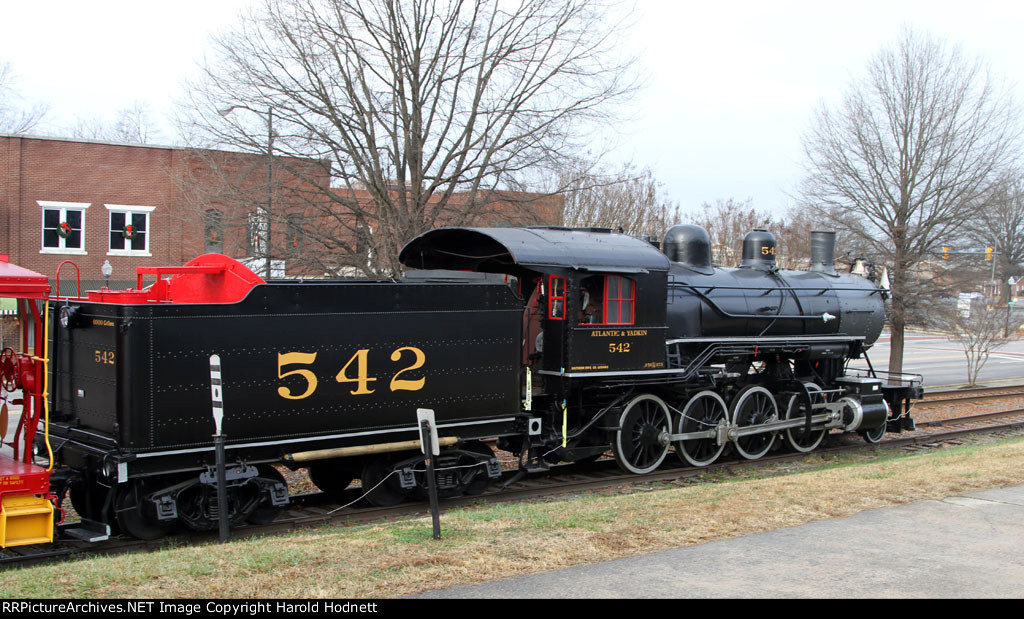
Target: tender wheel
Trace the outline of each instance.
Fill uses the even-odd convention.
[[[247,522],[259,525],[272,523],[284,510],[285,506],[274,506],[268,496],[265,500],[261,501],[251,513],[247,516]],[[287,487],[287,483],[282,473],[272,466],[268,464],[261,464],[257,466],[260,478],[268,479],[283,484]]]
[[[229,528],[244,524],[257,509],[262,498],[259,486],[251,480],[238,486],[229,485],[226,494],[226,505],[220,506],[216,485],[200,483],[195,475],[185,474],[178,482],[189,484],[177,493],[178,516],[181,522],[191,530],[200,531],[218,530],[221,509],[227,509]]]
[[[751,385],[742,389],[733,400],[730,413],[732,421],[741,428],[760,425],[778,420],[778,411],[774,396],[764,387]],[[776,432],[765,432],[757,434],[736,438],[735,445],[737,452],[746,459],[758,459],[768,452],[775,440]]]
[[[468,478],[465,484],[464,494],[472,496],[478,495],[484,493],[490,485],[491,481],[483,464],[464,470],[469,472],[465,474]],[[471,441],[465,445],[464,450],[480,454],[489,459],[494,457],[493,450],[486,444],[480,441]],[[466,464],[474,464],[468,458],[464,457]],[[463,480],[467,479],[465,476]]]
[[[361,478],[363,492],[366,492],[366,500],[372,505],[380,507],[391,507],[399,504],[408,496],[409,491],[401,488],[397,475],[392,473],[391,465],[393,461],[385,457],[370,458],[364,466]]]
[[[340,496],[351,483],[357,474],[353,469],[354,465],[343,460],[326,460],[311,464],[308,469],[310,481],[322,491],[335,497]]]
[[[691,398],[684,407],[677,426],[679,434],[686,433],[703,432],[716,428],[727,416],[727,410],[724,400],[714,391],[701,391]],[[714,462],[724,451],[725,444],[718,445],[716,437],[698,439],[684,440],[675,442],[677,455],[685,462],[693,466],[707,466]]]
[[[670,428],[671,428],[668,407],[662,399],[649,393],[634,397],[625,407],[619,419],[619,429],[616,433],[613,449],[616,461],[624,471],[635,474],[646,474],[656,469],[664,460],[668,452]]]
[[[820,445],[826,433],[825,429],[806,431],[803,426],[789,429],[786,432],[787,443],[797,452],[806,453],[812,451]],[[786,419],[803,418],[805,413],[800,404],[801,397],[797,395],[791,397],[787,405],[786,414]],[[811,397],[812,404],[821,402],[823,397],[821,387],[813,383],[803,383]]]
[[[146,485],[140,482],[119,485],[114,501],[116,519],[121,531],[133,537],[144,540],[157,540],[168,534],[174,525],[173,521],[159,521],[151,508],[144,499],[146,492]]]
[[[67,495],[73,509],[83,518],[97,521],[101,520],[104,500],[107,496],[108,489],[98,484],[88,484],[83,480],[70,486]]]

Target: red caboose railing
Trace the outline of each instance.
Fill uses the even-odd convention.
[[[9,263],[7,254],[0,254],[0,297],[16,299],[21,353],[10,347],[0,350],[0,440],[12,453],[0,453],[0,547],[48,542],[52,541],[55,515],[61,513],[55,496],[51,494],[49,472],[53,468],[54,457],[49,443],[48,376],[48,336],[50,301],[85,300],[92,302],[124,304],[169,303],[233,303],[241,301],[255,286],[266,282],[241,263],[221,254],[205,254],[180,267],[137,267],[137,288],[125,290],[102,289],[90,291],[82,298],[78,266],[70,261],[63,261],[57,271],[57,297],[52,297],[47,277]],[[47,469],[33,463],[33,447],[40,421],[44,422],[44,434],[49,464]],[[77,297],[60,296],[59,280],[62,267],[70,264],[75,269]],[[21,412],[10,441],[6,441],[9,411],[20,404]],[[157,279],[153,284],[143,288],[144,275],[155,275]]]
[[[11,447],[11,455],[0,453],[0,547],[49,542],[53,539],[54,515],[58,510],[49,485],[49,469],[33,464],[32,449],[40,419],[46,407],[46,328],[50,287],[45,276],[12,264],[6,254],[0,254],[0,297],[16,299],[21,353],[8,346],[0,352],[0,439],[5,447]],[[11,407],[19,405],[21,409],[12,440],[6,441],[9,431]]]

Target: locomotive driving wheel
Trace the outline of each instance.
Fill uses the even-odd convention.
[[[760,425],[778,420],[778,411],[774,397],[764,386],[750,385],[741,389],[730,406],[732,422],[741,428]],[[758,459],[767,453],[773,444],[776,436],[776,432],[763,432],[756,434],[740,437],[735,440],[735,446],[738,453],[746,459]]]
[[[803,425],[786,430],[787,443],[797,452],[806,453],[812,451],[820,445],[826,433],[825,429],[807,431]],[[786,420],[804,417],[805,413],[801,404],[801,397],[799,394],[791,397],[788,403],[785,416]],[[814,383],[803,383],[810,397],[811,403],[819,403],[824,396],[821,387]]]
[[[624,471],[635,474],[644,474],[655,470],[664,460],[667,455],[670,442],[668,438],[671,426],[668,408],[662,399],[651,394],[642,394],[633,398],[624,408],[619,421],[619,429],[616,433],[613,449],[616,461]]]
[[[677,427],[679,434],[709,431],[717,427],[727,416],[727,408],[721,396],[712,391],[702,391],[693,396],[684,407]],[[710,465],[724,452],[725,443],[719,445],[715,436],[701,439],[682,440],[675,442],[677,455],[686,463],[698,467]]]

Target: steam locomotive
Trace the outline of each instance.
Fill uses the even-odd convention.
[[[10,533],[0,537],[4,546],[32,542],[52,526],[54,507],[67,497],[84,523],[71,534],[98,540],[117,528],[136,537],[155,539],[179,524],[198,530],[214,529],[222,509],[234,524],[272,520],[288,502],[287,486],[275,465],[307,469],[312,482],[327,493],[340,493],[358,478],[371,504],[393,505],[425,488],[415,411],[433,408],[443,452],[436,460],[439,486],[447,495],[480,493],[501,473],[488,439],[518,457],[521,473],[544,470],[554,463],[594,460],[610,451],[624,471],[641,474],[655,470],[671,452],[695,467],[712,463],[729,447],[745,458],[758,458],[779,445],[810,452],[832,430],[855,431],[874,443],[887,432],[913,429],[909,402],[922,396],[921,376],[848,371],[846,362],[863,356],[883,329],[885,292],[863,278],[834,272],[830,234],[815,232],[810,272],[777,269],[774,236],[755,230],[744,239],[742,263],[735,269],[714,268],[707,231],[695,226],[675,226],[665,238],[664,252],[645,241],[602,229],[534,228],[446,228],[429,231],[408,243],[399,257],[410,270],[402,281],[264,281],[239,262],[213,253],[178,268],[140,267],[136,289],[91,291],[83,296],[47,300],[36,278],[31,294],[0,275],[0,296],[17,296],[24,319],[22,354],[9,349],[0,354],[0,384],[24,392],[14,461],[0,461],[0,474],[25,482],[0,489]],[[228,465],[226,505],[216,499],[209,357],[219,354]],[[44,515],[17,516],[17,504]],[[50,471],[34,464],[35,453],[46,457]],[[144,287],[143,276],[156,275],[156,283]]]

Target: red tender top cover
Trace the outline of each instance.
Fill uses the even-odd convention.
[[[137,288],[124,291],[105,290],[89,291],[88,296],[89,301],[126,304],[167,303],[234,303],[243,299],[254,286],[265,283],[265,281],[240,262],[224,255],[212,253],[202,255],[190,261],[182,267],[137,267]],[[142,288],[143,275],[156,275],[159,279],[148,287]],[[172,275],[171,279],[162,279],[166,275]]]

